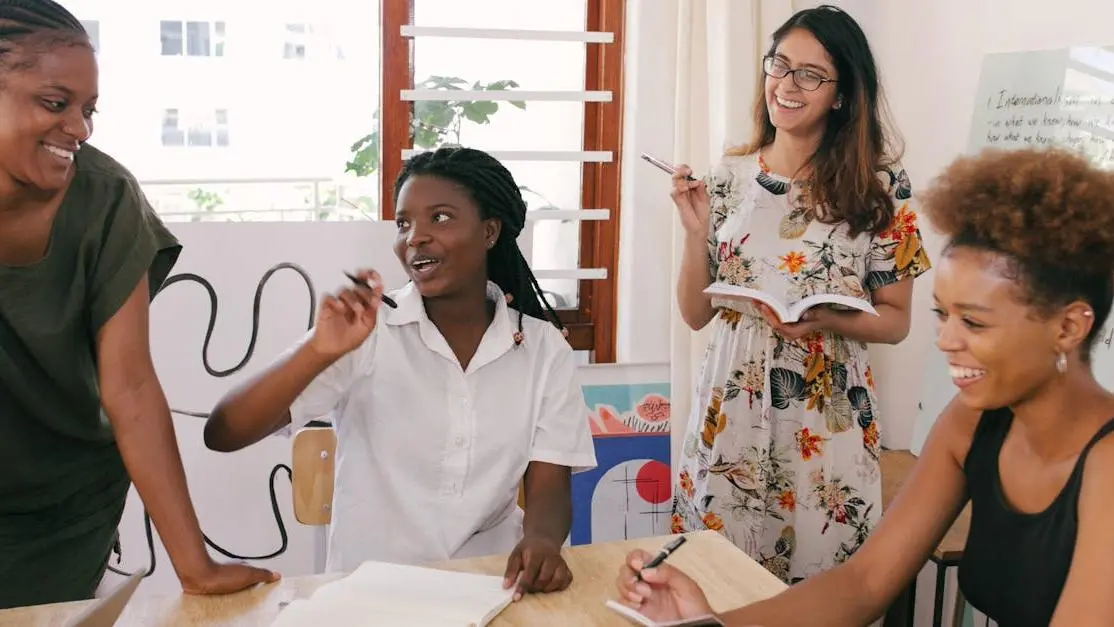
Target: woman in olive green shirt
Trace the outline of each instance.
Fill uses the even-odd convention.
[[[132,480],[159,532],[185,592],[226,593],[278,578],[272,572],[238,564],[216,564],[207,552],[189,496],[168,406],[153,368],[148,341],[149,301],[175,263],[181,247],[154,214],[130,172],[88,144],[97,95],[97,65],[90,41],[79,21],[52,0],[0,0],[0,608],[91,598],[103,575]]]

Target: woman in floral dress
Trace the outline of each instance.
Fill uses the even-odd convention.
[[[773,45],[764,60],[765,84],[755,108],[756,137],[750,145],[729,153],[702,181],[689,181],[690,168],[682,165],[674,179],[673,197],[688,235],[678,289],[679,306],[687,323],[695,329],[714,324],[684,442],[675,492],[673,532],[717,529],[782,580],[792,584],[843,562],[861,545],[881,515],[879,416],[866,343],[899,343],[908,333],[913,279],[930,268],[922,246],[908,177],[888,148],[881,121],[878,78],[866,39],[854,20],[838,9],[822,7],[797,13],[773,35]],[[811,308],[797,323],[782,323],[767,306],[741,299],[711,299],[702,292],[712,280],[746,287],[785,290],[792,299],[819,293],[834,293],[871,300],[878,315],[832,306]]]

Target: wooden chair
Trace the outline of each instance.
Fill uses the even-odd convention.
[[[944,613],[944,596],[946,575],[949,568],[958,566],[963,554],[970,524],[971,507],[968,502],[929,559],[936,567],[936,580],[933,610],[933,627],[941,627]],[[880,460],[882,480],[883,512],[887,511],[892,501],[901,488],[918,458],[907,450],[884,450]],[[885,627],[912,626],[916,593],[916,580],[914,580],[886,615]],[[952,627],[962,627],[966,602],[961,592],[957,588],[955,604],[952,609]]]
[[[297,432],[293,439],[291,468],[293,505],[296,519],[304,525],[328,525],[331,521],[331,507],[333,498],[336,448],[336,435],[333,427],[308,427]]]
[[[292,448],[292,486],[294,513],[297,520],[304,525],[328,525],[331,521],[332,503],[334,487],[336,440],[335,430],[331,427],[309,427],[301,430],[294,436]],[[520,481],[518,489],[518,506],[524,508],[525,500],[523,483]]]

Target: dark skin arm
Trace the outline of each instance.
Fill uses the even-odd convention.
[[[920,457],[902,489],[871,536],[847,562],[793,586],[774,597],[721,614],[721,620],[730,627],[761,625],[768,627],[836,627],[865,625],[880,617],[904,587],[915,577],[967,501],[963,465],[979,415],[953,399],[935,424]],[[636,581],[636,574],[652,556],[637,550],[620,569],[618,580],[619,600],[656,620],[711,614],[711,609],[697,583],[669,564],[641,572],[644,581]]]
[[[112,426],[125,465],[156,527],[184,590],[195,594],[231,593],[261,583],[277,581],[278,574],[241,564],[216,564],[205,549],[197,516],[191,502],[168,404],[155,372],[149,349],[149,281],[144,275],[123,305],[97,332],[96,347],[98,378],[102,404]]]
[[[518,580],[515,596],[516,601],[526,592],[552,592],[565,589],[571,584],[572,575],[560,552],[571,526],[572,511],[571,494],[571,470],[567,467],[533,460],[528,466],[524,479],[525,511],[523,526],[524,537],[508,558],[504,586],[511,587]]]

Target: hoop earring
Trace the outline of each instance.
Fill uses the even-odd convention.
[[[1068,365],[1066,353],[1060,352],[1057,357],[1055,364],[1057,370],[1061,375],[1066,373]]]

